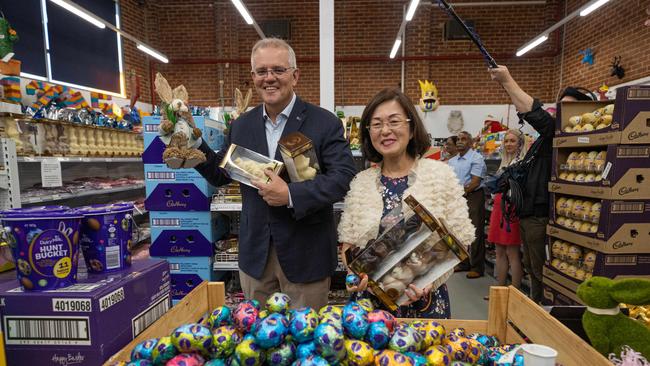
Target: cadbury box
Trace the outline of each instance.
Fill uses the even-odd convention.
[[[156,257],[159,259],[163,259],[169,262],[171,289],[171,298],[173,301],[180,300],[190,292],[203,281],[214,281],[216,273],[213,270],[213,257]]]
[[[143,118],[144,142],[144,146],[145,150],[142,156],[144,164],[164,164],[162,155],[166,147],[164,143],[160,140],[158,127],[160,123],[161,116],[147,116]],[[203,116],[193,116],[195,126],[202,131],[202,138],[212,150],[219,150],[223,147],[224,141],[224,131],[226,127],[223,122],[213,120]]]
[[[552,172],[548,190],[552,192],[595,198],[628,200],[633,199],[650,199],[650,145],[611,145],[598,147],[580,148],[554,148]]]
[[[69,287],[46,292],[23,292],[18,283],[4,284],[0,290],[0,305],[8,362],[9,366],[28,365],[51,366],[74,365],[99,366],[113,354],[118,351],[161,316],[170,308],[170,276],[168,262],[148,259],[134,261],[128,269],[108,274],[90,274],[87,279]]]
[[[650,245],[650,200],[632,200],[628,201],[588,199],[581,197],[551,193],[551,218],[548,224],[575,234],[579,234],[578,237],[572,238],[559,237],[565,240],[588,247],[591,245],[584,245],[579,237],[590,237],[603,242],[608,242],[612,239],[621,242],[616,246],[639,246],[647,249],[633,250],[633,252],[645,252]],[[567,201],[574,201],[578,200],[589,203],[592,207],[591,214],[583,217],[576,215],[577,204],[573,204],[574,209],[569,212],[559,212],[562,198]],[[574,222],[587,223],[591,226],[590,231],[577,230],[577,224],[574,228],[562,221],[567,218]],[[598,215],[594,215],[594,206],[599,204]],[[604,252],[608,250],[595,249]],[[590,211],[585,207],[586,212]]]
[[[584,305],[575,292],[570,290],[545,276],[543,278],[543,303],[547,305],[549,304],[556,305],[570,305],[568,306]]]
[[[211,256],[214,254],[213,245],[216,239],[216,230],[217,226],[210,211],[205,212],[187,211],[189,212],[175,211],[150,211],[151,244],[149,251],[152,256],[190,256],[194,257],[207,256]]]
[[[212,195],[216,192],[216,188],[208,183],[195,169],[170,169],[164,164],[145,164],[144,169],[146,198],[145,199],[145,208],[150,211],[209,211]]]
[[[585,146],[616,144],[650,144],[650,86],[628,86],[617,89],[615,101],[596,101],[562,102],[558,104],[556,124],[556,137],[553,143],[554,147]],[[571,125],[569,121],[571,117],[594,111],[614,102],[614,109],[611,124],[604,128],[586,132],[573,133],[565,132],[566,127]]]

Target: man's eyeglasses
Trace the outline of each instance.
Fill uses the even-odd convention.
[[[370,132],[378,132],[383,129],[384,125],[388,126],[389,130],[396,130],[401,128],[405,124],[411,121],[410,119],[405,119],[393,118],[386,122],[382,121],[376,120],[371,121],[367,128]]]
[[[273,67],[275,68],[265,69],[257,69],[252,71],[252,72],[255,76],[259,78],[263,78],[265,77],[270,73],[274,76],[279,77],[284,75],[289,71],[296,68],[292,67],[287,68],[283,67]]]

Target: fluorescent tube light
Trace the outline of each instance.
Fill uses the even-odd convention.
[[[391,59],[395,58],[397,51],[398,51],[402,41],[398,38],[399,39],[396,39],[390,54],[390,57]]]
[[[585,16],[589,14],[594,11],[608,2],[610,1],[608,0],[598,0],[593,3],[582,10],[580,12],[580,16]]]
[[[548,36],[544,35],[542,35],[538,37],[538,38],[531,42],[527,45],[520,49],[516,52],[516,56],[521,56],[539,45],[544,42],[548,39]]]
[[[413,18],[416,10],[420,1],[421,0],[411,0],[410,4],[409,6],[405,17],[406,21],[411,21]]]
[[[95,16],[87,12],[80,8],[75,4],[71,2],[64,0],[49,0],[53,3],[63,8],[85,20],[99,28],[103,29],[106,27],[104,23]]]
[[[244,5],[241,1],[242,0],[231,0],[232,2],[235,6],[244,19],[247,24],[252,25],[254,22],[251,16],[248,11]]]
[[[169,61],[167,57],[160,53],[142,44],[137,44],[137,48],[145,53],[146,53],[164,63],[168,63]]]

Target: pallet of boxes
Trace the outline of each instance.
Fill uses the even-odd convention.
[[[632,86],[617,89],[616,100],[587,102],[563,102],[559,105],[553,156],[554,161],[549,189],[551,193],[551,215],[547,229],[549,259],[544,268],[545,301],[559,305],[573,305],[582,304],[576,293],[578,285],[592,276],[602,276],[611,278],[634,277],[650,278],[650,86]]]
[[[175,304],[204,280],[214,280],[213,266],[214,244],[216,237],[216,225],[210,209],[211,200],[216,188],[211,185],[194,169],[171,169],[163,162],[163,152],[166,147],[159,135],[160,116],[150,116],[143,119],[145,150],[143,154],[146,193],[145,208],[150,211],[151,239],[150,256],[167,260],[170,264],[172,303]],[[203,140],[214,150],[220,149],[224,141],[224,124],[202,116],[193,116],[196,127],[202,130]]]

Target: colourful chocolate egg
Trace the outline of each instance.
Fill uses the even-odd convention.
[[[200,317],[196,323],[207,327],[210,328],[211,328],[210,319],[210,312],[206,312]]]
[[[296,353],[296,358],[301,359],[303,359],[312,356],[316,356],[319,354],[318,347],[316,342],[312,340],[307,342],[301,343],[297,346]]]
[[[369,325],[366,311],[356,302],[350,302],[343,308],[343,326],[346,334],[356,339],[362,339],[365,335]]]
[[[296,342],[301,343],[313,339],[313,334],[319,323],[319,318],[317,312],[311,308],[307,307],[292,311],[292,316],[289,329],[291,334],[296,341]]]
[[[287,366],[291,365],[294,361],[296,356],[296,346],[291,342],[285,341],[279,346],[275,348],[269,350],[266,355],[266,361],[268,365],[279,366]]]
[[[141,359],[152,360],[152,354],[158,341],[157,337],[152,339],[146,340],[140,343],[134,347],[131,353],[131,360],[137,360]]]
[[[483,334],[476,338],[476,340],[488,348],[493,347],[499,346],[499,344],[498,340],[495,336],[491,336]]]
[[[344,337],[342,331],[334,326],[328,323],[321,323],[316,329],[314,333],[314,339],[320,348],[322,353],[335,354],[344,348]]]
[[[341,317],[343,313],[343,308],[339,306],[327,305],[318,310],[318,314],[321,319],[327,314],[333,313],[338,314],[340,318]]]
[[[125,365],[127,366],[152,366],[154,365],[153,362],[147,359],[138,359],[140,360],[135,360],[130,362]]]
[[[479,342],[475,339],[468,339],[471,346],[469,350],[466,353],[466,361],[472,364],[476,364],[483,356],[487,351],[486,347]]]
[[[390,313],[384,310],[377,309],[368,313],[368,320],[370,324],[380,321],[384,323],[387,327],[390,332],[393,331],[396,324],[396,320],[394,316]]]
[[[427,366],[427,360],[425,356],[419,353],[415,352],[406,352],[405,355],[409,357],[412,361],[414,366]]]
[[[349,366],[371,366],[374,362],[374,351],[372,347],[367,343],[362,341],[356,340],[345,340],[344,344],[346,352],[346,356],[345,360]]]
[[[249,302],[243,302],[238,305],[233,314],[233,322],[236,327],[240,330],[246,332],[250,332],[251,328],[256,321],[258,317],[259,311],[255,307],[253,303]]]
[[[391,337],[391,333],[390,331],[384,322],[372,322],[369,327],[365,339],[373,348],[377,350],[384,349],[390,341]]]
[[[264,364],[265,358],[264,350],[251,339],[244,339],[240,344],[236,346],[235,351],[235,356],[237,360],[241,365],[252,366],[260,366]]]
[[[220,306],[212,311],[209,317],[209,322],[211,329],[215,329],[221,326],[228,325],[232,325],[233,321],[232,317],[232,313],[229,307],[225,306]]]
[[[422,349],[426,349],[432,346],[436,345],[440,345],[445,336],[446,332],[444,326],[434,321],[425,321],[425,324],[423,328],[423,332]]]
[[[293,363],[293,366],[329,366],[329,365],[328,361],[323,358],[319,356],[310,356],[310,357],[298,359],[297,361]]]
[[[241,365],[236,357],[236,356],[234,353],[232,356],[224,360],[226,366],[241,366]]]
[[[444,344],[452,360],[457,361],[465,361],[467,357],[467,354],[470,350],[471,346],[468,339],[463,337],[460,337],[456,339],[448,339]]]
[[[465,337],[466,332],[464,328],[455,328],[448,333],[450,334],[454,334],[459,337]]]
[[[289,331],[289,324],[285,316],[277,312],[271,314],[266,318],[260,321],[255,330],[255,342],[262,348],[267,349],[279,346],[284,340]]]
[[[375,365],[380,366],[413,366],[414,364],[411,358],[401,353],[391,350],[384,350],[375,355]]]
[[[213,359],[208,361],[202,366],[226,366],[226,362],[224,360],[220,359]]]
[[[196,353],[183,353],[176,356],[166,363],[165,366],[203,366],[205,362],[204,358],[200,355]]]
[[[266,310],[261,310],[258,314],[258,319],[264,319],[270,315],[271,314],[268,310],[264,309]]]
[[[213,344],[210,350],[210,354],[212,358],[225,358],[229,356],[234,352],[235,348],[238,343],[239,337],[235,328],[231,326],[221,326],[213,331]]]
[[[393,335],[388,345],[389,349],[400,352],[415,352],[420,349],[422,337],[418,331],[408,326],[404,327],[398,327],[398,328]]]
[[[345,347],[341,347],[343,348],[337,350],[333,349],[321,349],[321,357],[325,359],[330,365],[336,365],[344,363],[347,352],[346,353]]]
[[[353,273],[347,275],[345,280],[346,286],[351,288],[354,287],[358,286],[360,284],[361,280],[359,276]]]
[[[367,313],[369,313],[375,310],[374,304],[373,303],[371,299],[367,298],[364,298],[357,300],[357,302]]]
[[[425,356],[428,364],[438,366],[448,366],[451,362],[451,357],[446,347],[439,345],[430,347],[424,352],[424,356]]]
[[[163,364],[163,365],[177,355],[177,351],[172,341],[171,337],[161,337],[158,341],[152,353],[152,360],[156,365]]]
[[[269,297],[266,302],[266,308],[269,312],[274,313],[286,314],[290,307],[291,301],[290,297],[284,293],[276,292]]]
[[[261,307],[260,302],[257,300],[253,299],[251,300],[246,300],[242,302],[244,303],[248,303],[252,305],[258,312],[262,310]]]
[[[210,348],[211,348],[213,340],[213,336],[209,328],[206,327],[199,324],[185,324],[175,329],[172,334],[171,337],[172,342],[176,348],[180,353],[185,353],[198,352],[204,354],[208,354]]]

